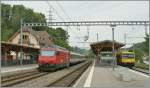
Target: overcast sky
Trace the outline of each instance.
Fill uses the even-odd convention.
[[[86,20],[95,20],[99,21],[104,20],[125,20],[132,21],[137,20],[142,21],[149,20],[149,2],[147,1],[122,1],[117,2],[117,1],[104,2],[104,1],[58,1],[49,1],[53,8],[52,12],[54,20],[52,21],[70,21],[70,19],[66,16],[65,12],[73,21]],[[117,26],[115,29],[115,39],[116,41],[124,43],[124,33],[127,33],[127,36],[131,37],[144,37],[145,35],[145,27],[141,26]],[[49,6],[47,1],[3,1],[3,3],[11,4],[12,5],[21,4],[28,8],[30,8],[37,12],[43,13],[48,19],[48,13],[50,6]],[[87,27],[71,27],[68,32],[69,32],[70,38],[69,37],[69,42],[71,46],[85,47],[89,47],[89,44],[87,43],[78,43],[83,41],[85,40],[81,37],[87,35]],[[97,37],[96,35],[98,32],[99,36],[99,41],[106,40],[111,40],[112,38],[111,28],[108,26],[90,26],[89,29],[90,29],[89,38],[87,42],[93,42],[97,41]],[[127,43],[135,43],[144,41],[144,38],[127,38]],[[127,45],[127,47],[131,46],[132,45]],[[57,16],[58,13],[60,17]],[[80,28],[80,30],[76,30],[79,28]],[[63,11],[64,9],[65,13]],[[64,27],[65,29],[67,28],[65,27]]]

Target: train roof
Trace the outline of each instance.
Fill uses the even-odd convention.
[[[71,55],[83,56],[85,56],[85,55],[73,52],[70,52]]]
[[[41,48],[41,50],[51,50],[58,51],[69,52],[67,49],[60,47],[62,48],[58,47],[44,47],[46,48]]]
[[[117,54],[135,54],[135,52],[134,51],[130,52],[132,51],[118,51]]]
[[[63,50],[68,50],[65,48],[61,47],[57,45],[51,45],[52,48],[62,49]]]
[[[120,53],[129,53],[130,54],[135,52],[123,51]]]

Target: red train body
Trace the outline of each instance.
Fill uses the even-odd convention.
[[[68,50],[59,48],[54,48],[50,47],[48,48],[42,48],[41,50],[41,54],[39,56],[38,61],[39,69],[42,70],[46,70],[44,71],[49,70],[55,70],[59,68],[66,67],[64,66],[68,67],[70,63],[70,54]]]

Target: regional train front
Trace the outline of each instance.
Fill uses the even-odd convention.
[[[38,60],[38,62],[39,68],[37,69],[42,70],[54,70],[55,69],[56,59],[56,50],[51,48],[47,49],[41,49],[40,54]]]
[[[117,64],[122,66],[129,67],[133,67],[135,63],[135,53],[133,52],[126,51],[122,51],[118,53],[117,56]]]

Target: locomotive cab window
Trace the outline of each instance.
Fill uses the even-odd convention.
[[[123,53],[122,58],[134,58],[134,54],[124,54]]]
[[[50,51],[46,50],[48,51],[41,51],[41,56],[54,56],[56,52],[54,51]]]

